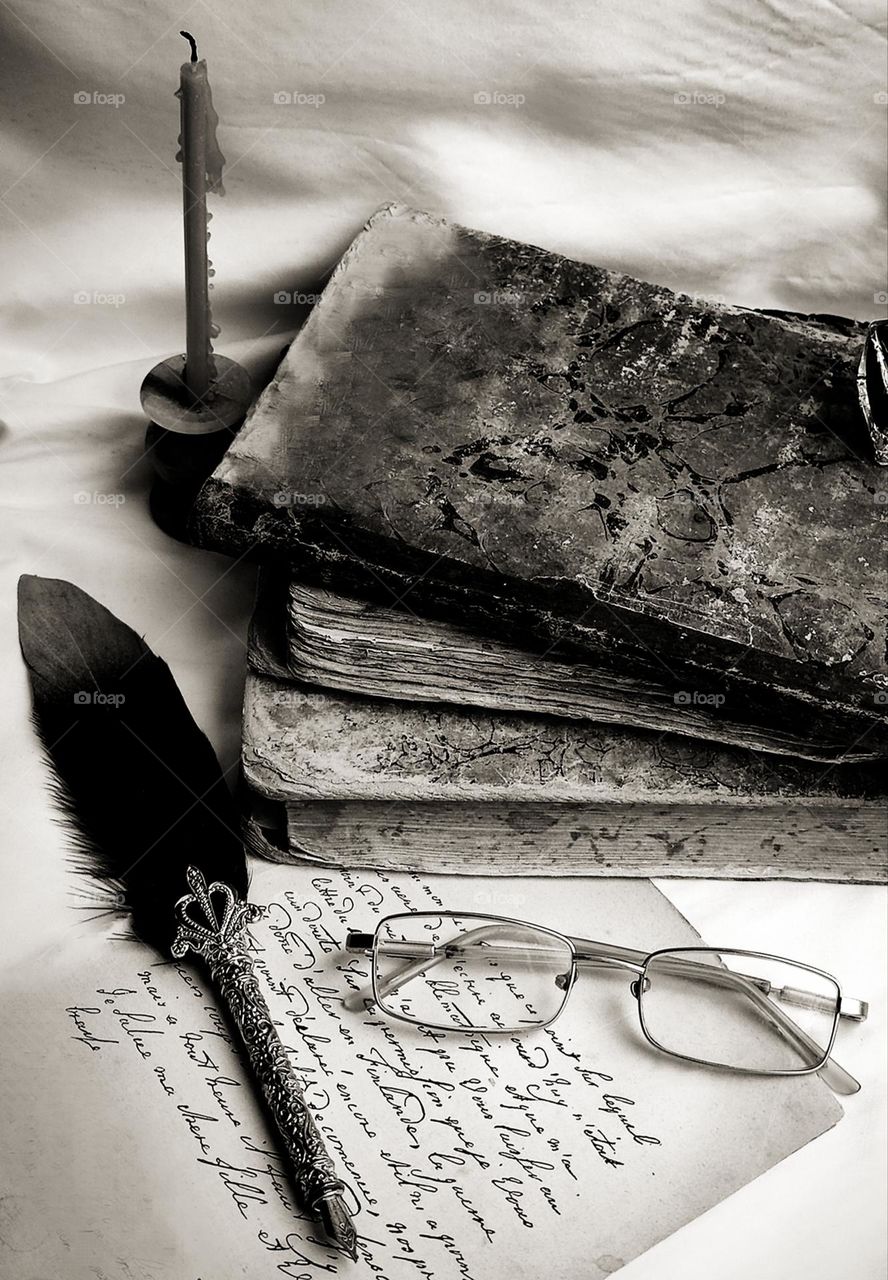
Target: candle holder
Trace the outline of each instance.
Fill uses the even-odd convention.
[[[145,450],[151,461],[155,474],[149,499],[152,517],[162,530],[178,540],[187,542],[188,517],[199,489],[218,464],[244,418],[252,398],[249,375],[242,366],[222,356],[212,355],[208,391],[198,398],[188,386],[185,376],[186,356],[176,355],[161,362],[150,371],[142,383],[140,394],[142,407],[150,421],[145,435]]]
[[[149,500],[152,517],[162,530],[181,541],[188,541],[188,519],[200,486],[216,467],[243,420],[251,399],[250,380],[245,370],[234,361],[214,354],[211,340],[219,334],[210,311],[211,269],[207,248],[209,236],[206,194],[224,194],[222,179],[224,159],[216,137],[218,118],[213,106],[206,61],[199,59],[195,37],[185,30],[180,32],[190,47],[190,60],[181,66],[178,96],[180,104],[180,147],[176,159],[181,162],[185,261],[186,354],[170,357],[154,367],[143,382],[140,395],[142,406],[150,421],[144,440],[155,474]]]

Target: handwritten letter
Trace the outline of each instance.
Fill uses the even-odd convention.
[[[350,1198],[360,1236],[358,1268],[326,1244],[313,1219],[296,1204],[287,1171],[256,1100],[242,1060],[203,973],[187,963],[164,962],[146,947],[85,931],[45,962],[43,983],[6,989],[18,1121],[6,1163],[17,1170],[0,1208],[0,1274],[31,1280],[45,1276],[217,1280],[244,1275],[295,1280],[363,1274],[389,1280],[605,1276],[836,1122],[841,1110],[820,1081],[743,1078],[676,1062],[650,1048],[641,1036],[627,972],[583,974],[554,1027],[513,1035],[453,1034],[412,1027],[345,998],[369,983],[369,960],[341,949],[348,928],[372,931],[380,917],[399,911],[449,909],[519,917],[580,935],[643,948],[697,942],[693,930],[652,886],[638,882],[498,881],[337,872],[257,866],[250,896],[270,909],[253,931],[260,979]]]

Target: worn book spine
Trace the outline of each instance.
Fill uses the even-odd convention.
[[[419,805],[315,800],[286,806],[282,825],[266,830],[257,851],[276,861],[308,861],[326,865],[458,874],[637,877],[810,880],[840,883],[886,883],[886,808],[873,804],[789,805],[654,805],[629,803],[612,805],[461,805],[434,803]]]
[[[251,671],[246,682],[242,771],[254,810],[256,851],[278,860],[306,857],[332,864],[475,873],[730,876],[880,882],[885,878],[887,820],[884,771],[875,765],[826,767],[677,737],[559,719],[335,695]]]
[[[428,704],[411,704],[323,691],[249,671],[245,686],[242,761],[246,781],[259,793],[282,800],[339,800],[579,803],[803,803],[809,805],[884,799],[887,779],[880,763],[828,766],[707,743],[673,735],[550,717]]]
[[[573,620],[533,604],[528,591],[520,603],[506,596],[467,588],[460,581],[430,577],[431,559],[420,560],[413,571],[402,570],[369,555],[352,556],[342,546],[322,547],[302,538],[282,513],[211,478],[202,491],[199,544],[241,559],[251,559],[308,584],[360,596],[383,607],[406,600],[413,611],[440,622],[474,629],[481,636],[495,635],[528,652],[586,665],[600,664],[603,671],[618,678],[660,683],[665,706],[690,693],[707,712],[697,731],[715,741],[735,740],[723,722],[731,717],[740,731],[736,741],[764,739],[781,725],[809,745],[811,758],[838,760],[888,757],[888,686],[875,685],[852,705],[830,695],[828,668],[822,670],[824,687],[817,696],[756,672],[748,651],[736,651],[723,667],[696,661],[691,636],[678,634],[664,650],[662,635],[641,636],[634,620],[607,604],[599,626],[590,607]],[[626,650],[628,632],[633,629],[638,649],[633,658]]]
[[[556,661],[457,626],[291,581],[287,584],[264,580],[252,622],[254,664],[267,673],[334,690],[405,701],[440,702],[504,711],[529,712],[659,731],[810,760],[851,763],[879,758],[879,747],[865,736],[850,748],[793,733],[790,726],[775,722],[766,729],[707,714],[707,705],[721,695],[685,690],[672,695],[653,682],[621,677],[583,664]]]

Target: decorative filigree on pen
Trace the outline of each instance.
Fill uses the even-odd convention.
[[[182,958],[191,950],[205,959],[217,994],[227,1008],[238,1029],[256,1079],[293,1165],[295,1184],[306,1205],[320,1216],[328,1235],[350,1256],[356,1259],[356,1234],[344,1200],[345,1187],[337,1176],[259,986],[249,951],[248,925],[263,915],[263,907],[240,900],[230,886],[216,880],[208,885],[202,873],[192,865],[185,873],[191,892],[174,903],[178,929],[171,945],[173,957]]]
[[[183,958],[190,949],[211,962],[218,950],[230,953],[235,947],[242,948],[247,945],[247,931],[249,924],[261,918],[264,910],[261,906],[239,900],[230,886],[216,880],[208,886],[200,871],[189,866],[186,877],[192,892],[177,900],[174,909],[179,926],[170,950],[175,958]],[[194,919],[188,910],[194,903],[198,904],[203,914],[204,923]],[[225,904],[221,917],[213,905],[212,898],[214,894],[223,897]]]

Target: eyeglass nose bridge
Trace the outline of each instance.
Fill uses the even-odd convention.
[[[575,954],[575,963],[570,974],[558,975],[555,981],[561,990],[569,992],[577,976],[577,967],[582,964],[591,967],[602,967],[625,970],[638,975],[630,984],[630,992],[637,1000],[640,986],[643,980],[643,990],[647,991],[650,986],[649,980],[644,977],[644,965],[621,957],[602,954],[596,951],[587,951],[577,948]]]

